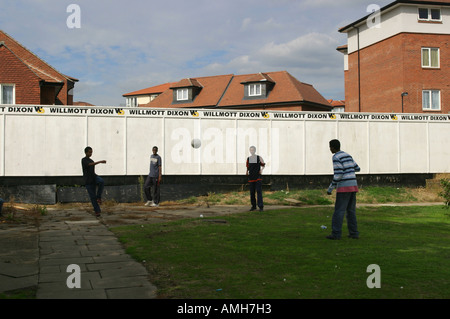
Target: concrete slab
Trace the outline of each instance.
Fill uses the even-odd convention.
[[[130,288],[124,288],[110,289],[106,289],[106,293],[109,299],[152,299],[157,297],[156,292],[157,292],[156,287],[154,289],[150,289],[147,287],[134,287]]]
[[[93,289],[105,289],[118,288],[141,287],[145,287],[149,289],[153,289],[153,286],[149,282],[147,276],[133,276],[129,277],[111,278],[91,279],[90,281]]]
[[[37,286],[38,282],[38,275],[34,275],[21,277],[17,278],[6,276],[0,274],[0,293],[13,290],[26,288],[34,286]]]
[[[128,260],[130,261],[114,262],[92,263],[87,265],[87,268],[91,271],[99,270],[114,269],[126,269],[133,266],[134,265],[140,265],[140,264],[133,260]]]
[[[67,272],[56,272],[52,273],[40,274],[39,279],[39,284],[44,283],[66,283],[68,278],[73,273]],[[91,288],[90,281],[92,279],[100,280],[101,278],[100,273],[98,272],[81,271],[80,275],[81,283],[81,288],[86,288],[90,289]]]
[[[133,260],[128,254],[124,254],[116,253],[118,254],[114,254],[103,256],[94,256],[92,257],[96,263],[110,263],[115,262],[113,263],[120,262],[124,262],[122,261],[128,262]]]
[[[95,224],[99,224],[99,220],[83,220],[79,221],[65,221],[65,224],[70,225],[84,225]]]
[[[64,282],[60,282],[40,283],[38,287],[37,294],[37,299],[107,299],[106,291],[103,289],[92,289],[90,283],[84,283],[82,280],[81,288],[68,288],[64,279]]]
[[[38,245],[39,235],[35,226],[20,226],[19,227],[3,228],[0,232],[0,292],[25,288],[38,285],[38,264],[39,256]]]
[[[103,222],[87,212],[81,211],[72,211],[68,213],[55,212],[56,222],[49,216],[44,217],[36,236],[37,240],[33,247],[36,252],[34,269],[31,265],[28,272],[37,274],[33,281],[28,280],[25,284],[38,286],[37,299],[79,299],[92,298],[96,299],[133,297],[131,298],[156,298],[156,288],[148,281],[148,273],[144,266],[137,262],[128,255],[113,233],[107,228]],[[67,279],[73,274],[67,271],[67,265],[74,264],[80,266],[81,288],[67,288]],[[9,286],[4,285],[4,289],[16,288],[18,286],[5,280]],[[17,269],[18,275],[24,275],[24,269]],[[12,271],[14,267],[10,266],[8,271]],[[73,217],[77,220],[67,220]]]
[[[41,268],[42,267],[56,265],[64,266],[67,268],[68,265],[73,264],[87,264],[94,263],[94,261],[92,257],[78,257],[76,258],[56,258],[40,259],[39,263]]]
[[[147,270],[143,267],[130,267],[126,269],[110,269],[100,270],[100,274],[102,278],[117,278],[124,277],[143,276],[147,276],[148,274]]]
[[[2,275],[16,278],[29,276],[36,275],[38,274],[37,263],[37,262],[33,263],[25,264],[8,263],[0,262],[0,274]]]

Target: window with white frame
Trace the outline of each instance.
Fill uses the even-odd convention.
[[[419,8],[418,11],[418,17],[419,21],[442,21],[441,14],[441,10],[438,8]]]
[[[439,60],[440,60],[439,55],[439,48],[422,48],[422,67],[425,68],[439,68],[440,65]]]
[[[182,88],[184,89],[177,89],[177,101],[184,101],[188,100],[188,89],[186,88]]]
[[[261,84],[257,83],[258,84],[249,84],[248,87],[248,95],[251,96],[260,96],[262,95]]]
[[[441,109],[440,102],[440,91],[438,90],[423,90],[422,93],[422,106],[423,110],[439,110]]]
[[[0,104],[15,104],[15,86],[12,84],[0,84]]]
[[[137,101],[137,97],[130,97],[126,98],[126,106],[129,107],[136,107],[138,106]]]

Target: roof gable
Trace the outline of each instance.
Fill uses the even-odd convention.
[[[71,77],[65,75],[59,72],[22,45],[6,33],[0,29],[0,40],[11,52],[34,72],[38,77],[47,82],[60,83],[66,80],[74,81],[78,81],[78,79]]]
[[[33,76],[38,80],[43,79],[37,73],[14,54],[4,43],[0,42],[0,52],[1,56],[0,65],[0,70],[3,70],[2,75],[6,73],[12,74],[10,73],[12,68],[15,70],[19,69],[23,72],[27,72]],[[16,73],[18,72],[13,72]]]
[[[122,95],[125,97],[130,96],[143,95],[160,94],[167,90],[168,89],[173,85],[177,83],[166,83],[164,84],[163,84],[147,88],[135,91],[128,93]]]
[[[270,77],[268,74],[262,73],[257,73],[259,74],[250,75],[250,77],[240,83],[243,84],[259,82],[266,82],[275,83]]]
[[[182,79],[182,80],[176,83],[169,88],[174,89],[179,88],[194,87],[203,88],[203,87],[199,82],[197,79],[191,78],[185,78],[187,79]]]

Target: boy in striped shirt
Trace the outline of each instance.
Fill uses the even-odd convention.
[[[356,239],[359,238],[359,233],[357,229],[356,210],[356,194],[358,190],[357,182],[355,172],[359,172],[360,168],[349,154],[340,150],[340,141],[335,139],[329,142],[330,150],[333,154],[333,166],[334,174],[333,179],[327,191],[328,196],[332,194],[332,190],[336,187],[336,195],[335,210],[332,219],[332,233],[325,238],[332,239],[341,239],[342,227],[344,216],[346,213],[347,224],[349,233],[348,237]]]

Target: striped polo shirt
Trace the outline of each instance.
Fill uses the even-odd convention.
[[[331,192],[335,187],[337,192],[358,192],[358,188],[357,183],[355,172],[359,172],[360,168],[358,165],[349,154],[343,151],[338,151],[332,156],[334,174],[333,179],[328,189],[328,192]]]

